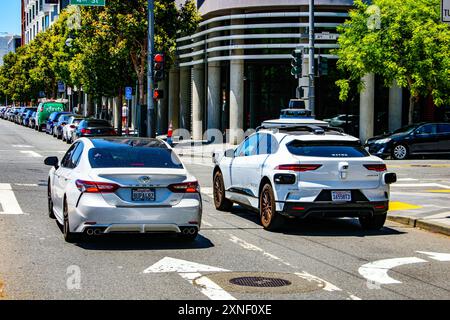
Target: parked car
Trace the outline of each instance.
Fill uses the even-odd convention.
[[[63,114],[58,118],[58,122],[56,124],[53,128],[53,136],[57,138],[58,139],[62,139],[63,129],[67,124],[70,118],[75,115],[69,113],[67,114]]]
[[[4,113],[7,111],[7,107],[5,106],[1,107],[0,108],[0,118],[3,118]]]
[[[215,207],[219,210],[229,211],[234,203],[238,203],[259,213],[258,217],[263,227],[268,230],[277,230],[284,222],[284,217],[303,218],[310,216],[331,217],[357,217],[364,229],[377,230],[383,227],[388,209],[389,201],[389,184],[396,181],[396,173],[388,173],[385,163],[380,158],[370,155],[363,147],[358,138],[343,133],[330,128],[322,128],[311,125],[300,125],[287,128],[280,126],[276,132],[273,127],[261,129],[248,137],[235,149],[228,150],[223,153],[214,153],[213,190]]]
[[[449,154],[450,154],[450,123],[419,123],[403,127],[393,132],[371,138],[366,141],[366,147],[370,153],[383,158],[391,156],[393,159],[400,160],[406,159],[412,155]]]
[[[63,115],[72,114],[69,112],[55,112],[51,113],[47,121],[46,126],[46,133],[54,135],[54,129],[57,125],[60,117]]]
[[[105,120],[93,119],[86,119],[81,121],[75,131],[75,140],[82,137],[106,136],[113,136],[117,134],[116,132],[109,122]]]
[[[72,116],[71,116],[67,123],[63,128],[62,140],[68,142],[66,143],[70,144],[74,141],[74,137],[75,131],[81,121],[85,119],[74,115]]]
[[[42,129],[46,128],[47,122],[48,119],[51,113],[56,112],[63,112],[67,109],[66,108],[64,103],[56,102],[45,102],[39,104],[38,109],[36,116],[36,121],[35,129],[39,131],[42,131]]]
[[[81,138],[71,146],[60,162],[56,157],[45,158],[45,165],[52,165],[48,178],[48,214],[62,225],[65,240],[69,242],[77,241],[81,235],[90,236],[119,233],[158,233],[162,232],[175,233],[183,239],[191,241],[195,239],[201,227],[202,205],[199,185],[195,177],[189,173],[168,144],[158,139],[109,137],[111,138]]]
[[[22,125],[27,126],[29,125],[30,118],[31,118],[33,113],[36,112],[37,108],[27,108],[27,110],[22,117]]]
[[[12,122],[14,122],[17,114],[18,114],[20,108],[15,107],[11,109],[8,115],[8,120]]]
[[[33,112],[29,119],[29,122],[28,126],[33,129],[35,128],[36,122],[36,117],[37,111]]]

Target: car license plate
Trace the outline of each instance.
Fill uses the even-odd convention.
[[[331,195],[332,201],[351,201],[351,191],[331,191]]]
[[[145,189],[141,188],[137,189],[132,189],[132,201],[155,201],[155,190],[146,188]]]

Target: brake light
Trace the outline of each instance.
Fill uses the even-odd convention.
[[[92,133],[90,129],[86,129],[84,128],[79,131],[83,134],[91,134]]]
[[[323,165],[315,164],[287,164],[283,165],[280,165],[275,168],[275,170],[279,170],[294,171],[299,172],[312,171],[316,170],[322,166]]]
[[[197,181],[192,181],[194,182],[188,182],[176,184],[169,185],[168,188],[171,191],[175,193],[199,193],[199,185]]]
[[[114,129],[110,131],[111,136],[112,135],[116,135],[117,133]]]
[[[76,126],[74,125],[70,125],[71,130],[72,129],[76,128]]]
[[[365,164],[364,167],[369,170],[378,172],[382,172],[387,170],[387,168],[385,164]]]
[[[79,190],[84,193],[112,193],[116,191],[119,187],[119,185],[113,183],[97,182],[92,181],[76,180],[76,185]]]

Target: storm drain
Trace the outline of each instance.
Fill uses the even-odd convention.
[[[238,277],[240,278],[236,278],[230,279],[230,281],[229,282],[235,285],[253,287],[263,287],[267,288],[272,287],[280,287],[287,286],[293,284],[289,281],[284,279],[278,278],[256,277]]]
[[[274,272],[220,272],[216,273],[206,274],[203,276],[206,277],[228,292],[259,294],[288,294],[305,293],[323,289],[325,285],[325,283],[301,277],[295,274]],[[197,282],[198,278],[194,280],[194,285],[201,287],[202,286],[201,281]]]

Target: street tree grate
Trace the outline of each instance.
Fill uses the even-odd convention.
[[[234,278],[229,280],[229,282],[235,285],[250,287],[263,287],[268,288],[281,287],[288,286],[292,284],[290,281],[283,279],[278,278],[260,277],[237,277],[239,278]]]

